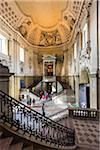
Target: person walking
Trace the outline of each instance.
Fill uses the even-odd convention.
[[[45,106],[43,102],[42,107],[42,115],[45,116]]]

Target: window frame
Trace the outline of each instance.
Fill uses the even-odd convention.
[[[87,41],[87,30],[88,32],[87,26],[88,28],[87,23],[85,23],[82,31],[82,48],[84,49],[86,47]]]
[[[25,49],[22,47],[20,47],[19,58],[20,62],[23,62],[24,64],[25,58]]]
[[[0,33],[0,42],[1,40],[0,45],[0,53],[5,54],[3,55],[8,55],[9,54],[8,45],[8,40],[5,36]]]

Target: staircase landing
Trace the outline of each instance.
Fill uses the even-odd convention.
[[[99,150],[100,138],[100,134],[99,121],[93,120],[87,120],[79,119],[67,118],[67,117],[63,119],[58,122],[68,127],[73,128],[75,129],[76,137],[76,144],[77,144],[79,148],[76,150],[90,150],[88,149],[95,150]]]

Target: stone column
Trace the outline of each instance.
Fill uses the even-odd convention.
[[[88,55],[89,59],[90,57],[91,50],[90,43],[90,6],[88,6],[87,11],[87,46],[86,51]]]
[[[28,49],[24,49],[24,61],[25,59],[24,64],[24,75],[27,76],[29,74],[31,74],[30,69],[30,63],[32,62],[28,62],[31,60],[29,60]]]
[[[77,74],[75,77],[75,93],[76,103],[79,107],[79,76]]]
[[[18,100],[19,99],[19,95],[20,83],[20,78],[18,76],[14,76],[14,98]]]
[[[90,108],[96,108],[97,110],[97,76],[98,60],[98,56],[97,52],[98,48],[97,35],[98,32],[97,27],[97,3],[98,2],[94,1],[93,0],[92,5],[90,8],[90,19],[89,17],[90,21],[90,41],[91,39],[90,44],[91,49],[90,58]]]
[[[14,97],[15,93],[14,92],[14,85],[15,87],[14,82],[14,78],[13,74],[10,78],[9,76],[9,95],[13,97]]]
[[[76,103],[79,107],[79,51],[81,46],[80,43],[80,35],[78,34],[76,38],[76,55],[74,59],[75,59],[75,63],[74,61],[75,65],[75,69],[74,71],[75,77],[75,93]]]
[[[64,59],[63,68],[64,70],[63,75],[66,76],[68,75],[68,65],[67,60],[68,62],[68,56],[67,51],[64,51]]]
[[[56,75],[55,68],[56,70],[55,65],[55,61],[53,61],[53,73],[54,77]]]
[[[94,108],[97,109],[97,81],[96,74],[90,74],[90,108]]]
[[[45,61],[43,59],[43,76],[45,76]]]
[[[97,91],[98,89],[97,98],[97,108],[100,109],[100,68],[98,69],[97,78]]]
[[[98,59],[97,57],[98,61],[97,76],[97,81],[98,87],[97,85],[98,91],[98,96],[97,94],[98,100],[97,98],[98,102],[98,109],[100,109],[100,3],[98,0],[97,3],[97,8],[98,6],[97,10],[98,16],[97,14],[98,20],[97,24],[98,22],[98,30],[97,34],[98,32],[97,39],[97,44],[98,42],[97,48],[98,46],[97,50],[98,52],[97,51],[98,54]]]
[[[35,75],[40,76],[39,69],[38,59],[38,55],[36,54],[34,54],[34,59],[35,71]]]
[[[9,45],[8,43],[9,47],[9,59],[10,57],[9,64],[10,72],[14,73],[14,57],[13,44],[13,39],[9,38]]]
[[[14,60],[15,62],[14,55],[15,55],[14,52],[14,41],[12,37],[10,37],[9,40],[9,54],[10,58],[9,63],[10,71],[11,73],[15,73],[14,66]],[[14,97],[14,76],[13,75],[9,77],[9,95],[13,97]]]
[[[20,80],[18,76],[19,76],[20,72],[20,60],[19,62],[20,58],[19,60],[20,54],[19,56],[20,50],[20,44],[17,40],[13,40],[14,44],[13,42],[14,46],[14,67],[15,71],[14,80],[14,98],[17,99],[19,98],[19,94],[20,84]]]

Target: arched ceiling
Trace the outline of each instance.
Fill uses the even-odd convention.
[[[38,0],[30,1],[20,0],[22,1],[16,0],[18,6],[23,13],[27,16],[31,17],[32,20],[34,24],[36,24],[41,27],[45,29],[46,28],[51,28],[57,25],[59,21],[60,20],[61,20],[62,11],[64,11],[64,10],[67,6],[68,5],[68,1],[62,0],[63,1],[51,0]]]
[[[83,1],[84,0],[1,0],[0,3],[0,16],[1,16],[12,26],[18,31],[19,31],[24,38],[30,43],[37,46],[42,47],[42,46],[45,47],[56,46],[61,45],[66,42],[66,43],[70,41],[70,37],[72,36],[72,32],[75,26],[75,24],[79,16],[82,7]]]

